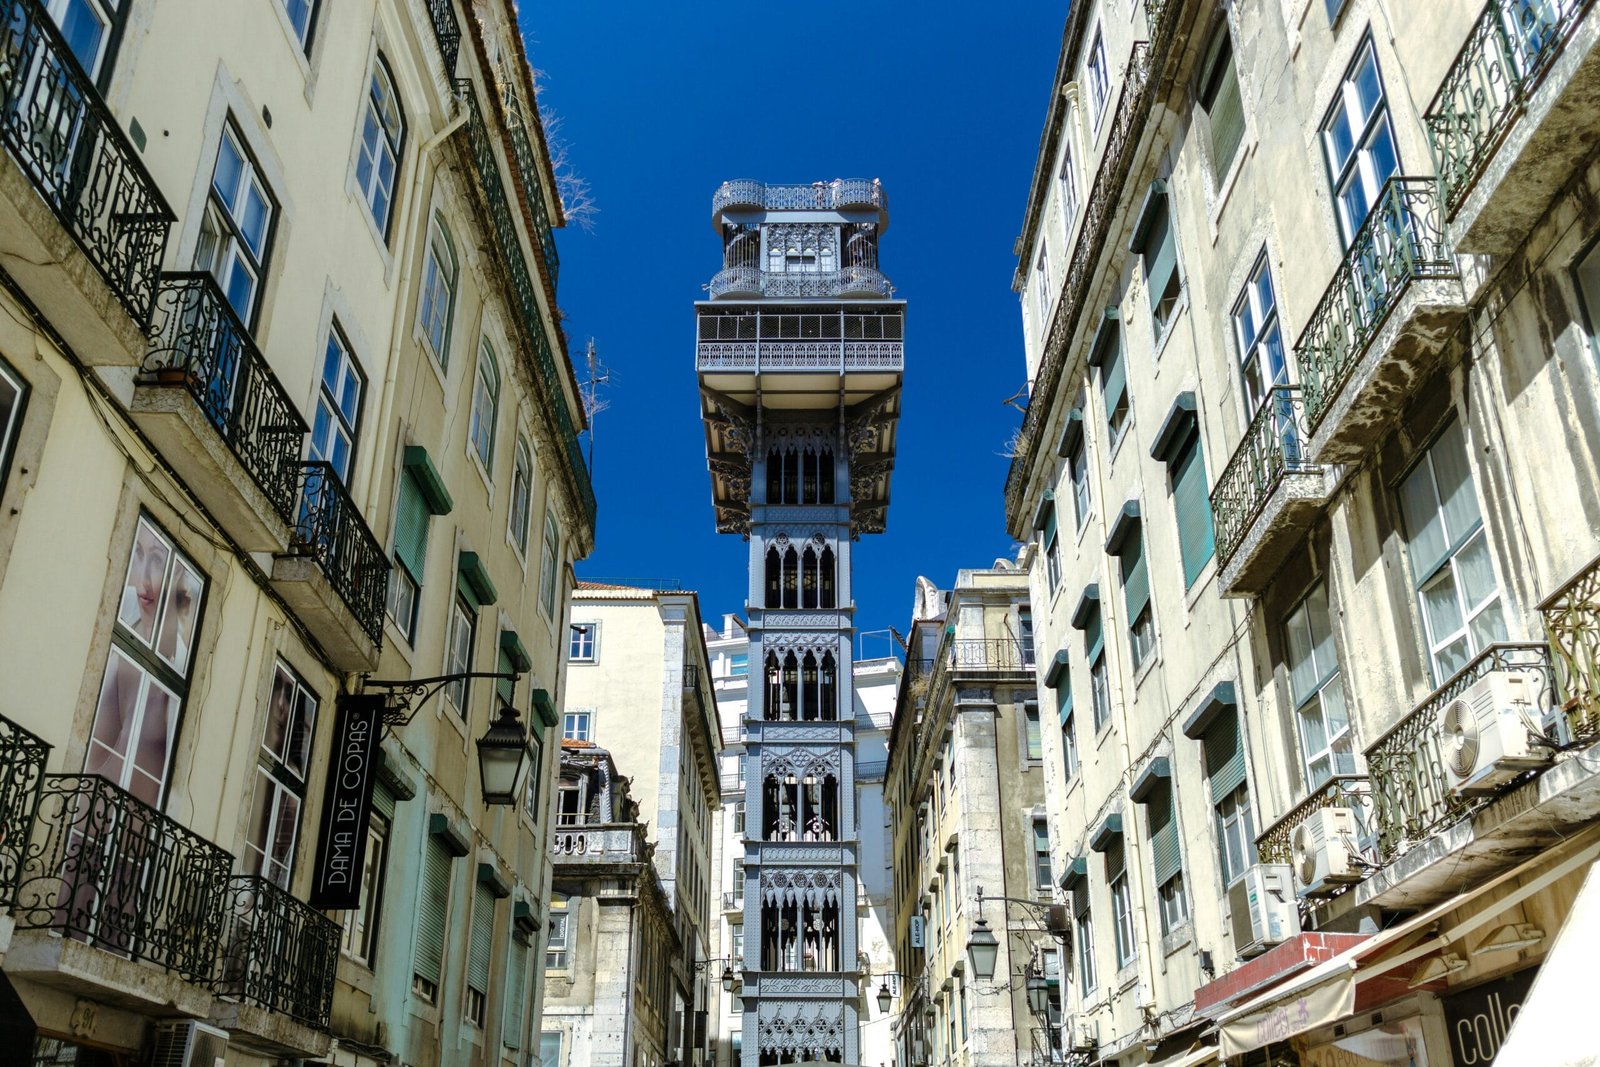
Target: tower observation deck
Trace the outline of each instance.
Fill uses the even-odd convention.
[[[696,302],[697,370],[717,530],[744,535],[748,544],[747,612],[752,682],[744,726],[747,749],[744,918],[742,1067],[758,1067],[811,1060],[857,1063],[866,978],[858,961],[857,918],[859,875],[852,658],[854,623],[851,557],[856,538],[885,529],[903,370],[904,306],[880,269],[877,249],[888,224],[887,197],[877,181],[837,180],[806,185],[768,185],[751,180],[727,181],[714,193],[712,219],[723,246],[722,268],[707,285],[709,299]]]

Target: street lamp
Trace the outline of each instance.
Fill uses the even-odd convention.
[[[993,979],[998,956],[999,944],[997,938],[989,928],[986,920],[980,917],[976,922],[966,946],[975,976],[980,981],[988,982]]]
[[[498,718],[477,742],[484,805],[514,805],[518,800],[518,787],[528,756],[528,736],[517,711],[510,705],[502,703]]]
[[[1049,991],[1047,979],[1034,964],[1030,964],[1025,986],[1028,1004],[1033,1014],[1042,1018],[1048,1018],[1049,1005]]]
[[[877,1004],[881,1013],[886,1013],[890,1010],[892,999],[892,995],[885,977],[876,995]]]
[[[730,993],[733,991],[736,979],[730,963],[726,964],[721,977],[721,984],[725,993]]]

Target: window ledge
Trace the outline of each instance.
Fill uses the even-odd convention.
[[[1170,957],[1189,945],[1193,942],[1193,922],[1191,918],[1180,924],[1176,929],[1161,938],[1161,949],[1164,957]]]
[[[1108,466],[1114,466],[1123,445],[1130,438],[1134,420],[1134,415],[1130,397],[1128,415],[1120,433],[1115,436],[1111,443],[1108,453]]]
[[[1133,685],[1136,693],[1141,686],[1144,680],[1161,660],[1161,646],[1159,638],[1135,673]]]
[[[1189,291],[1186,279],[1181,283],[1179,297],[1175,303],[1170,317],[1156,337],[1154,342],[1153,361],[1159,374],[1162,356],[1165,349],[1177,331],[1176,327],[1189,308]]]
[[[1138,957],[1136,955],[1117,970],[1115,980],[1116,989],[1118,994],[1125,992],[1138,981]]]

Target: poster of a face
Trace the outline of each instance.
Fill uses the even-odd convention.
[[[178,559],[165,593],[159,640],[156,647],[157,653],[181,674],[186,673],[191,654],[203,584],[201,577],[186,561]]]
[[[118,612],[118,621],[146,644],[154,642],[157,620],[163,604],[162,593],[172,549],[153,527],[141,519],[138,526],[126,574],[124,588]]]

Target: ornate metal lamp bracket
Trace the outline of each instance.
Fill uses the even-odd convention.
[[[514,687],[521,677],[520,672],[508,672],[463,672],[449,675],[415,679],[391,680],[372,680],[362,675],[359,691],[377,690],[384,693],[386,702],[383,717],[385,729],[399,729],[409,724],[424,704],[445,687],[456,682],[472,679],[508,680]]]

